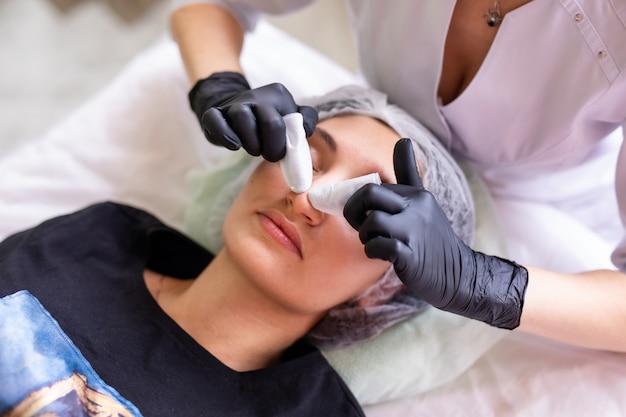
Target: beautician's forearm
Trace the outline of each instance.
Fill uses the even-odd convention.
[[[626,275],[620,272],[605,270],[588,272],[577,274],[561,274],[534,268],[528,268],[529,278],[519,330],[552,339],[576,345],[597,349],[626,352]]]
[[[171,27],[172,33],[179,47],[186,70],[192,84],[216,72],[227,71],[244,73],[239,60],[243,44],[244,31],[235,18],[223,8],[210,4],[192,4],[174,11],[171,17]]]

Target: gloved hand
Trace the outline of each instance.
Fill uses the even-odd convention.
[[[514,262],[477,252],[468,247],[453,231],[446,216],[431,193],[424,189],[417,168],[410,139],[401,139],[396,145],[394,151],[394,168],[398,184],[366,185],[351,196],[344,208],[344,216],[358,232],[368,257],[386,260],[393,263],[396,274],[414,295],[440,309],[482,321],[501,328],[512,329],[519,325],[528,278],[527,270]]]
[[[242,147],[250,154],[254,156],[262,155],[268,161],[275,162],[283,158],[286,152],[286,129],[281,116],[296,112],[302,113],[307,137],[311,135],[314,130],[318,120],[317,112],[311,107],[297,105],[289,91],[281,84],[276,83],[252,89],[242,74],[235,72],[219,72],[197,82],[188,94],[191,107],[199,120],[206,138],[213,144],[236,150]]]

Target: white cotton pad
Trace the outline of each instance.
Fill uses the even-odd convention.
[[[309,200],[316,209],[336,216],[343,216],[343,210],[346,203],[353,194],[364,185],[371,183],[379,184],[383,183],[378,173],[372,173],[363,176],[350,179],[313,188],[308,193]]]
[[[301,113],[297,112],[286,115],[283,117],[286,127],[286,155],[280,162],[280,166],[284,177],[291,190],[297,193],[302,193],[306,191],[310,188],[312,181],[312,163],[310,151],[303,124],[303,118]]]

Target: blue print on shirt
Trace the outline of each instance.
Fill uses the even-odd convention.
[[[0,299],[0,416],[37,416],[42,415],[109,416],[140,417],[141,413],[134,406],[100,378],[80,352],[38,300],[27,291],[21,291]]]

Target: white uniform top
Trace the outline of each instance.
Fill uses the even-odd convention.
[[[405,109],[433,131],[455,155],[468,161],[483,177],[494,195],[535,201],[591,198],[597,185],[593,177],[571,179],[565,190],[545,187],[544,175],[580,165],[599,152],[607,135],[626,123],[626,0],[535,0],[506,14],[490,49],[477,74],[461,95],[447,105],[441,105],[437,95],[446,35],[456,0],[346,0],[352,25],[357,39],[361,70],[371,86],[386,93],[391,101]],[[233,12],[247,30],[252,30],[260,13],[284,13],[308,5],[313,0],[225,0],[220,3]],[[626,223],[626,147],[621,147],[615,184],[622,223]],[[614,264],[626,271],[626,239],[613,255]],[[187,0],[178,0],[178,4],[194,2]]]

